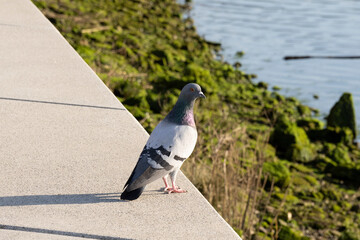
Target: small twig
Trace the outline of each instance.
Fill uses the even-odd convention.
[[[245,208],[243,215],[241,227],[242,228],[240,229],[244,231],[245,227],[245,225],[246,217],[250,202],[250,200],[252,197],[252,190],[250,188],[250,181],[252,180],[249,180],[247,184],[246,192],[247,191],[249,191],[247,200]],[[251,175],[252,175],[252,173],[248,174]],[[251,172],[253,171],[251,170],[250,170]]]
[[[280,206],[277,210],[276,208],[275,216],[270,226],[270,232],[272,233],[273,227],[274,221],[275,223],[275,236],[272,236],[272,239],[277,239],[278,237],[279,230],[278,229],[278,217],[282,208],[285,203],[287,196],[289,188],[290,187],[287,187],[284,194],[282,201],[281,200]]]
[[[312,58],[325,59],[360,59],[360,56],[286,56],[285,55],[284,60],[293,60],[308,59]]]
[[[108,26],[101,26],[92,28],[89,29],[85,29],[81,30],[81,33],[86,34],[88,34],[101,31],[109,30],[112,27]]]

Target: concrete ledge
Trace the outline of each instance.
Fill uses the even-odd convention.
[[[179,174],[178,184],[189,191],[187,194],[163,194],[161,180],[149,185],[141,198],[131,203],[118,200],[123,186],[135,164],[139,154],[148,137],[147,133],[130,113],[123,106],[61,35],[29,0],[0,0],[0,151],[0,238],[5,239],[191,239],[241,239],[218,214],[206,200],[183,174]]]

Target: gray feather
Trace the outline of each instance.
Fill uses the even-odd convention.
[[[130,184],[128,186],[126,190],[126,191],[130,191],[143,187],[152,182],[164,176],[169,173],[169,171],[164,169],[155,169],[149,166],[141,175],[141,176],[137,178]]]

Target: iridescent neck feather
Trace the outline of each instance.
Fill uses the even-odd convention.
[[[179,99],[176,103],[174,107],[166,117],[165,120],[181,125],[188,125],[194,127],[195,127],[195,123],[193,111],[194,104],[195,100],[189,101],[191,102],[183,101]]]

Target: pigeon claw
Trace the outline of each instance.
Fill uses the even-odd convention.
[[[178,187],[174,187],[176,188],[167,188],[164,190],[170,194],[171,193],[186,193],[187,191]]]

